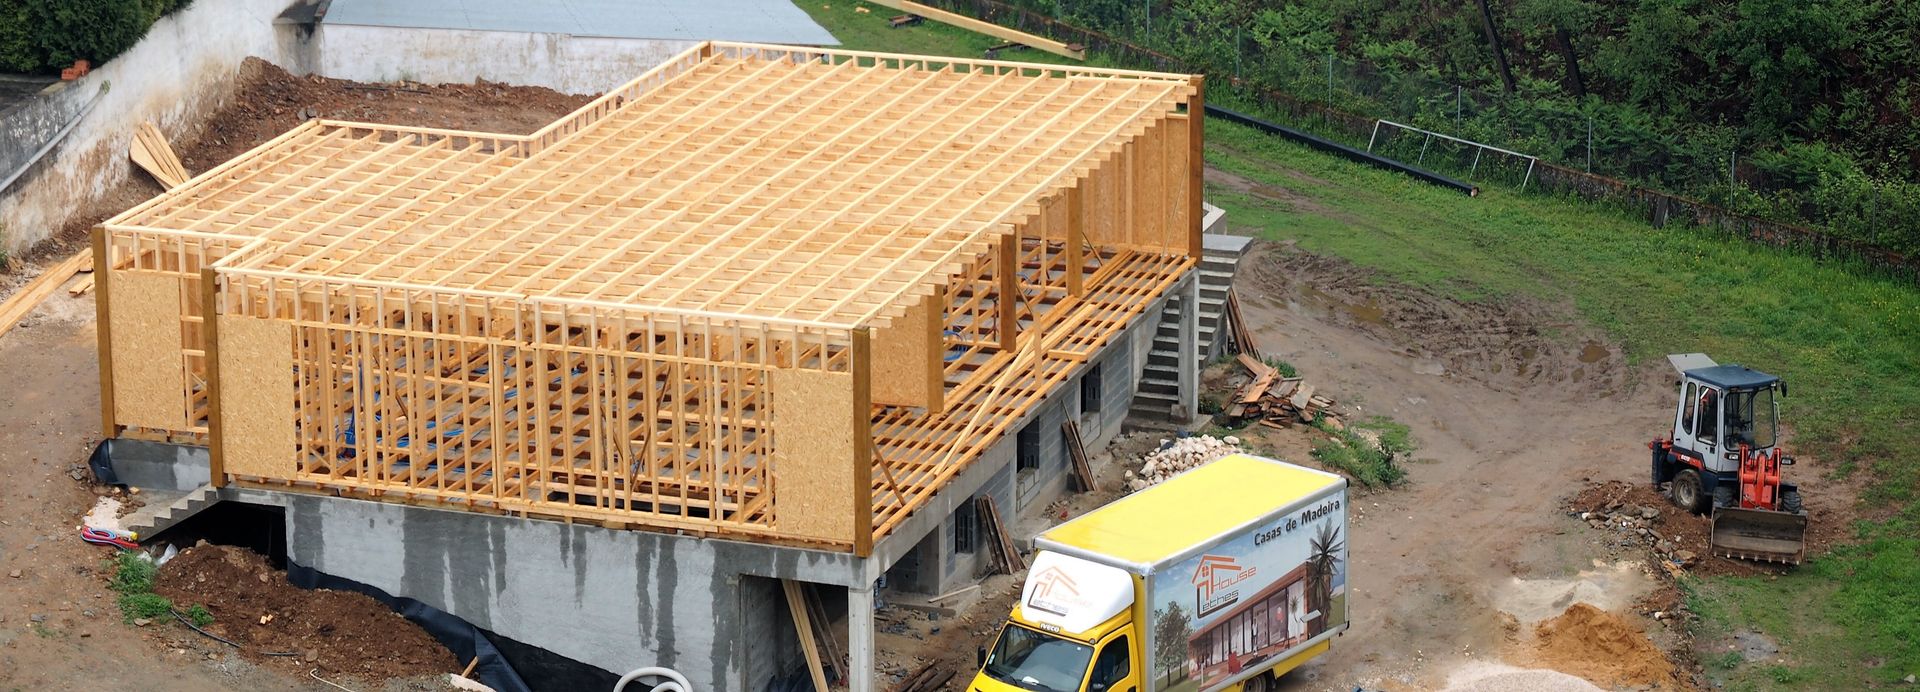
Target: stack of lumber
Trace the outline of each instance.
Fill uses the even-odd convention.
[[[1129,471],[1126,475],[1126,481],[1129,491],[1138,491],[1157,484],[1181,473],[1234,453],[1243,451],[1239,446],[1241,440],[1232,436],[1221,438],[1205,435],[1163,441],[1159,449],[1144,456],[1141,469],[1137,472]]]
[[[1012,574],[1025,569],[1026,565],[1007,530],[992,496],[983,495],[975,499],[979,519],[990,554],[990,566],[996,574]]]
[[[1296,423],[1311,423],[1323,417],[1331,424],[1338,426],[1340,421],[1327,410],[1337,403],[1332,399],[1315,393],[1313,386],[1304,382],[1300,377],[1282,377],[1276,369],[1244,353],[1238,356],[1239,363],[1253,376],[1252,380],[1235,391],[1225,410],[1226,415],[1237,420],[1255,419],[1264,426],[1279,428],[1290,427]]]
[[[168,189],[179,187],[192,177],[157,128],[151,122],[144,122],[136,128],[134,139],[130,147],[130,156],[135,163]]]
[[[928,663],[893,688],[893,692],[930,692],[943,689],[955,676],[955,672],[939,666],[935,663]]]
[[[1241,310],[1237,294],[1230,288],[1225,301],[1224,317],[1226,327],[1232,338],[1233,351],[1238,354],[1250,356],[1257,361],[1262,358]]]

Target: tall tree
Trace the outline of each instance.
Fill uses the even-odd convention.
[[[1184,670],[1188,664],[1191,633],[1189,617],[1178,601],[1168,603],[1166,608],[1156,611],[1154,623],[1156,650],[1153,654],[1155,660],[1166,672],[1165,685],[1171,685],[1175,669]]]
[[[1486,37],[1493,54],[1498,73],[1502,80],[1505,92],[1510,95],[1516,91],[1516,84],[1503,47],[1499,39],[1499,35],[1491,9],[1487,0],[1478,0],[1478,4],[1482,17]]]

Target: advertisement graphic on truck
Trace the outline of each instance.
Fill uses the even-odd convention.
[[[1149,653],[1165,671],[1184,672],[1191,685],[1174,683],[1169,689],[1214,690],[1268,661],[1346,622],[1346,544],[1342,529],[1346,524],[1344,502],[1334,495],[1296,513],[1274,518],[1272,524],[1218,545],[1167,568],[1151,594],[1152,620],[1156,651]]]

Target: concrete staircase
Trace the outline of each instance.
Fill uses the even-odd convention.
[[[209,483],[198,487],[164,504],[155,503],[144,506],[122,518],[122,527],[136,535],[138,539],[144,541],[180,523],[220,501],[219,490]]]
[[[1251,238],[1210,233],[1204,236],[1204,254],[1198,268],[1198,316],[1196,348],[1199,363],[1203,364],[1226,350],[1226,327],[1223,316],[1226,298],[1239,262],[1250,245]],[[1152,350],[1148,357],[1131,410],[1133,415],[1151,420],[1169,420],[1172,407],[1180,401],[1178,383],[1180,306],[1170,301],[1157,323]]]

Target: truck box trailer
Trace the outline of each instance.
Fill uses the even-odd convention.
[[[1348,485],[1344,477],[1271,459],[1237,453],[1182,474],[1044,532],[1036,540],[1037,551],[1018,601],[969,689],[984,692],[1023,690],[1036,692],[1259,691],[1270,689],[1275,679],[1324,651],[1349,624],[1346,570]]]

